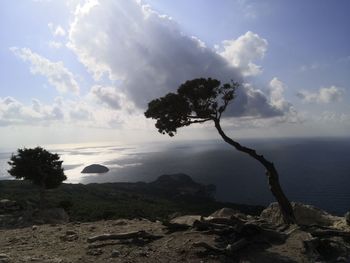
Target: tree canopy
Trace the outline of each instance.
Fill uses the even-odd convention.
[[[239,151],[249,155],[256,160],[266,169],[266,173],[271,191],[279,204],[285,223],[289,224],[296,223],[296,221],[292,207],[280,186],[278,173],[273,163],[267,160],[263,155],[257,154],[255,150],[244,146],[226,135],[221,126],[220,121],[223,113],[227,107],[235,98],[235,91],[241,84],[231,81],[231,83],[222,84],[219,80],[208,78],[200,78],[187,81],[178,88],[177,93],[169,93],[163,97],[153,100],[148,104],[148,108],[145,113],[145,117],[156,119],[155,125],[159,132],[171,136],[175,135],[178,128],[190,125],[196,123],[203,123],[209,121],[213,121],[218,132],[224,141]]]
[[[40,147],[35,147],[37,148],[29,149],[26,148],[17,150],[17,154],[13,155],[8,163],[11,167],[8,173],[13,176],[17,179],[21,179],[28,180],[44,189],[50,189],[58,187],[63,181],[67,179],[64,173],[62,166],[63,161],[61,161],[58,154],[53,154],[46,150]]]
[[[156,119],[156,127],[160,133],[174,136],[178,128],[186,126],[195,123],[201,123],[212,120],[220,120],[222,114],[226,109],[229,104],[235,97],[235,90],[239,87],[239,83],[235,82],[228,83],[221,85],[220,80],[200,78],[187,81],[179,87],[177,93],[169,93],[163,97],[153,100],[148,104],[148,108],[145,114],[146,117]]]

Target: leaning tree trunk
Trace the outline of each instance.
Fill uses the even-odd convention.
[[[243,146],[237,142],[228,137],[223,131],[220,124],[219,120],[215,120],[215,126],[222,138],[226,142],[232,146],[239,151],[243,152],[249,155],[261,163],[265,167],[268,180],[269,188],[279,205],[281,212],[283,216],[283,219],[286,224],[293,224],[297,223],[294,214],[293,209],[288,199],[284,193],[280,185],[279,180],[278,172],[275,168],[273,163],[265,159],[263,155],[258,155],[255,150]]]

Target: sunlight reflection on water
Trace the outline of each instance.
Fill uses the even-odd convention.
[[[219,200],[241,203],[265,205],[274,200],[268,189],[263,167],[253,159],[234,150],[224,143],[216,141],[200,142],[164,143],[137,145],[120,145],[116,144],[102,145],[57,145],[44,147],[59,154],[64,162],[65,172],[68,178],[67,183],[87,183],[153,181],[162,174],[185,173],[191,176],[196,181],[207,184],[211,183],[217,185],[217,196]],[[280,181],[290,199],[315,205],[326,210],[341,213],[350,210],[350,192],[348,188],[350,184],[350,157],[349,153],[350,139],[338,140],[297,140],[265,140],[247,141],[243,143],[255,148],[267,158],[274,162],[280,174]],[[86,166],[94,163],[106,166],[111,170],[104,174],[81,174],[82,169]],[[7,172],[8,167],[6,163],[11,155],[11,152],[0,153],[0,179],[9,179]]]

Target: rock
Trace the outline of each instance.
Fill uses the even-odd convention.
[[[341,217],[334,216],[330,214],[323,210],[317,208],[311,205],[307,205],[300,203],[292,202],[291,204],[298,224],[303,225],[311,225],[316,224],[322,226],[331,226],[335,224],[340,221],[341,221]],[[260,216],[261,218],[274,224],[283,224],[283,220],[282,215],[280,211],[278,203],[272,203],[267,208],[263,210]]]
[[[99,256],[99,255],[103,254],[103,250],[98,248],[96,249],[89,249],[87,252],[88,255],[95,256]]]
[[[202,217],[199,215],[184,215],[186,216],[182,216],[174,218],[171,220],[170,221],[171,224],[183,225],[184,226],[192,227],[195,221],[200,220],[201,220]]]
[[[107,167],[99,164],[94,164],[87,166],[80,172],[83,173],[106,173],[110,170]]]
[[[0,263],[10,263],[11,261],[9,256],[5,254],[1,253],[0,256]]]
[[[344,263],[348,262],[346,258],[341,256],[337,258],[336,261],[337,262],[344,262]]]
[[[113,258],[118,257],[120,256],[120,252],[119,251],[114,249],[111,254],[112,259]]]
[[[77,232],[76,232],[72,230],[67,230],[65,234],[61,236],[60,235],[60,239],[63,241],[66,241],[70,242],[74,241],[78,239],[78,235]]]
[[[64,262],[63,259],[59,258],[55,258],[47,260],[47,263],[63,263]]]
[[[347,225],[349,225],[350,226],[350,211],[346,213],[345,216],[344,215]]]
[[[236,217],[240,219],[246,220],[248,216],[236,210],[229,208],[223,208],[221,209],[216,211],[209,216],[209,217],[218,218],[225,218]]]
[[[76,234],[78,233],[73,230],[67,230],[66,233],[66,235],[78,235]]]
[[[147,257],[148,255],[149,254],[145,251],[139,250],[141,251],[137,251],[137,255],[143,257]]]

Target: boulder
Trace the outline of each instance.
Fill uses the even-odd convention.
[[[311,205],[301,204],[303,203],[292,202],[291,204],[298,224],[303,225],[311,225],[315,224],[323,226],[331,226],[341,221],[343,219],[340,217],[334,216],[330,214],[325,211],[315,207]],[[283,224],[283,220],[282,215],[280,211],[278,203],[272,203],[267,208],[263,210],[260,216],[261,218],[274,224]]]
[[[106,173],[110,170],[107,167],[99,164],[94,164],[87,166],[80,172],[83,173]]]
[[[195,221],[200,220],[201,220],[202,217],[199,215],[184,215],[186,216],[182,216],[174,218],[169,222],[172,224],[181,225],[185,226],[192,227]]]
[[[224,208],[220,209],[211,214],[209,217],[218,218],[228,218],[235,217],[240,219],[247,220],[248,216],[238,211],[231,208]]]
[[[345,216],[344,215],[347,225],[349,225],[350,226],[350,211],[346,213]]]

